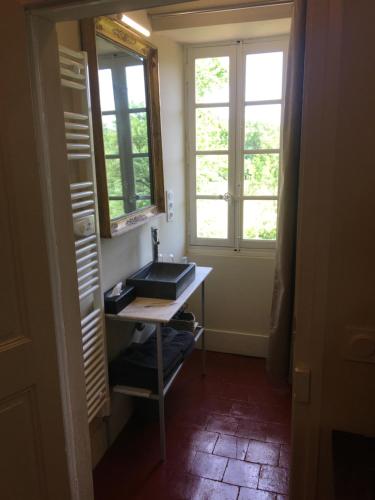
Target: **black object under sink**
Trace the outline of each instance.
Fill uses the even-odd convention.
[[[151,262],[129,277],[126,281],[127,285],[135,287],[137,296],[175,300],[179,297],[186,288],[194,281],[195,275],[195,263],[189,263],[187,264],[177,263]]]

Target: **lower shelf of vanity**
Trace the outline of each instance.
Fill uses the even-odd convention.
[[[135,397],[139,397],[154,400],[159,400],[159,394],[155,393],[148,389],[121,385],[117,385],[112,388],[113,392],[120,393],[126,395]],[[184,364],[185,360],[181,362],[181,363],[172,374],[165,383],[162,398],[166,395]],[[195,343],[197,343],[201,337],[205,329],[199,325],[194,333],[193,332]]]

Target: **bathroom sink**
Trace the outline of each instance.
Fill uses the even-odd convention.
[[[126,281],[127,285],[135,287],[137,296],[143,297],[147,297],[176,300],[185,289],[194,281],[195,275],[195,263],[189,263],[187,264],[175,263],[151,262],[129,277]]]

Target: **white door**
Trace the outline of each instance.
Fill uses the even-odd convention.
[[[24,22],[22,9],[12,0],[5,0],[4,9],[11,22],[3,23],[1,33],[0,54],[3,76],[0,81],[0,242],[0,495],[2,500],[66,500],[70,498],[61,401],[50,275],[48,263],[45,231],[42,214],[41,192],[34,138]]]

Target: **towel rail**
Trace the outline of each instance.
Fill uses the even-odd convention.
[[[96,267],[98,266],[98,262],[97,260],[93,260],[80,267],[77,267],[77,274],[79,274],[84,271],[90,268]]]
[[[88,360],[90,358],[94,356],[94,354],[102,354],[102,351],[100,343],[98,344],[93,346],[86,352],[83,355],[84,362]]]
[[[99,356],[89,365],[87,369],[84,370],[86,380],[89,381],[90,377],[92,377],[95,372],[99,370],[101,366],[106,366],[106,363],[103,357]]]
[[[86,134],[74,133],[67,133],[66,132],[65,137],[67,140],[89,140],[90,138],[90,136]]]
[[[79,295],[79,299],[80,301],[87,297],[91,294],[95,292],[98,288],[99,290],[99,285],[95,285],[91,287],[91,288]]]
[[[89,130],[89,126],[85,124],[80,123],[66,122],[65,123],[65,129],[84,131],[85,131]]]
[[[61,67],[60,68],[60,74],[70,78],[76,79],[82,81],[86,80],[85,79],[85,75],[82,74],[78,72],[75,72],[71,70]],[[74,66],[74,62],[71,62],[70,66]]]
[[[89,382],[97,371],[98,372],[101,368],[105,368],[106,364],[105,365],[105,361],[102,357],[98,357],[96,363],[90,365],[90,369],[86,370],[85,373],[85,377],[88,383]]]
[[[87,209],[89,210],[84,210],[77,212],[73,213],[73,217],[74,219],[76,218],[85,217],[89,215],[93,215],[95,214],[95,210],[93,209]]]
[[[84,200],[86,201],[75,202],[77,203],[72,203],[72,209],[75,210],[82,208],[83,208],[94,205],[94,201],[92,200]]]
[[[82,198],[91,197],[95,196],[93,191],[77,191],[79,192],[71,193],[71,199],[74,200]]]
[[[86,160],[91,158],[91,154],[77,153],[71,153],[67,155],[68,160]]]
[[[83,189],[94,186],[92,182],[79,182],[77,183],[71,183],[70,185],[70,189],[73,190]]]
[[[95,309],[92,311],[84,317],[81,321],[81,327],[84,327],[89,321],[95,317],[100,315],[101,312],[100,309]]]
[[[92,335],[90,336],[91,337],[84,342],[83,343],[83,352],[85,353],[91,346],[96,345],[96,344],[101,342],[102,338],[100,329],[98,326],[98,328],[94,330]]]
[[[59,53],[63,54],[69,57],[72,57],[80,61],[85,60],[85,56],[82,52],[78,52],[61,45],[58,46]]]
[[[79,239],[80,240],[75,241],[75,247],[77,248],[81,246],[87,244],[85,243],[90,243],[91,241],[95,241],[97,237],[96,234],[93,234],[93,235]]]
[[[96,316],[90,321],[82,327],[82,336],[83,336],[90,330],[101,322],[101,318],[100,316]]]
[[[78,83],[71,81],[68,80],[64,78],[61,78],[61,85],[64,87],[70,88],[78,90],[85,90],[86,88],[87,87],[83,84]]]
[[[97,248],[97,244],[95,243],[89,243],[89,244],[81,248],[78,248],[75,253],[77,257],[88,251],[89,251],[93,250]]]
[[[85,290],[86,288],[90,286],[91,287],[97,283],[98,283],[99,279],[98,277],[95,277],[82,284],[78,287],[78,291],[81,292]]]
[[[67,143],[67,150],[70,151],[81,150],[85,150],[90,149],[91,145],[90,144],[76,143]]]
[[[94,275],[98,273],[98,270],[94,268],[95,269],[93,269],[87,273],[79,277],[78,278],[78,284],[81,284],[82,281],[89,278],[89,277]]]
[[[87,121],[89,117],[85,114],[72,112],[65,111],[64,114],[64,118],[67,119],[79,120],[83,120]]]
[[[96,375],[91,381],[87,383],[86,388],[87,399],[90,400],[95,393],[98,388],[98,384],[100,386],[103,379],[102,375],[104,371],[99,371]]]
[[[69,89],[62,93],[63,98],[74,110],[64,112],[66,155],[68,161],[78,161],[67,169],[71,178],[70,188],[72,216],[74,222],[88,216],[93,222],[93,232],[89,231],[87,236],[79,236],[74,242],[77,276],[77,287],[81,310],[86,311],[81,319],[81,342],[86,391],[87,414],[89,422],[101,413],[108,414],[108,406],[109,394],[106,361],[105,326],[103,319],[100,261],[100,240],[98,222],[95,177],[95,167],[93,159],[92,125],[91,120],[87,56],[86,52],[79,52],[60,46],[59,51],[60,75],[60,85]],[[82,91],[76,100],[76,90]],[[80,181],[76,182],[77,175]]]
[[[88,372],[89,374],[98,361],[104,359],[101,351],[99,349],[99,351],[95,353],[90,357],[86,360],[84,360],[84,369],[85,377]]]
[[[99,337],[101,334],[101,324],[99,324],[87,332],[83,337],[82,335],[82,340],[84,351],[85,349],[85,348],[89,346],[88,344],[91,338],[92,339],[94,337]],[[99,336],[98,334],[99,332]]]
[[[67,66],[73,66],[77,68],[78,69],[82,70],[84,69],[84,65],[81,63],[68,58],[64,56],[60,56],[59,58],[60,64]]]
[[[98,391],[96,398],[89,404],[88,405],[88,419],[90,423],[95,417],[103,406],[105,402],[106,398],[106,387],[103,383],[103,385]]]

